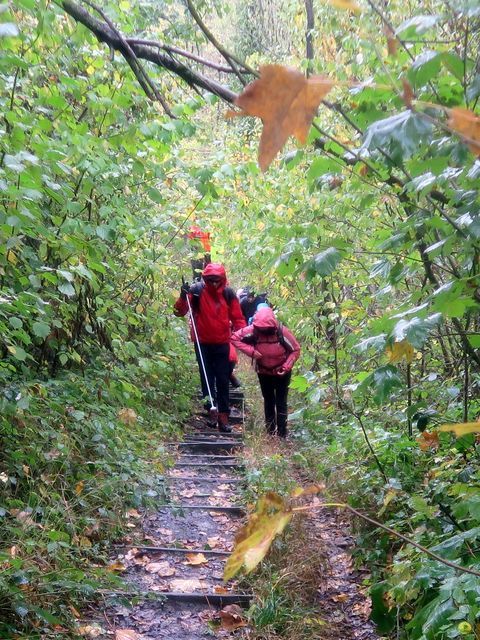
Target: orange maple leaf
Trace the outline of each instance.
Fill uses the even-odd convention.
[[[465,141],[472,152],[478,156],[480,153],[480,117],[468,109],[461,107],[454,107],[448,111],[449,115],[448,126],[457,133],[464,137]]]
[[[307,79],[300,71],[279,65],[266,65],[260,68],[260,78],[250,83],[236,99],[235,104],[242,109],[241,113],[229,111],[226,116],[256,116],[262,119],[263,127],[259,149],[259,165],[264,172],[285,144],[289,136],[293,135],[301,144],[305,144],[311,124],[320,103],[335,84],[331,79],[321,76],[313,76]]]

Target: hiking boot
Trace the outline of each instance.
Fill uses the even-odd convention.
[[[217,425],[218,416],[218,412],[216,408],[215,407],[211,407],[208,412],[207,425],[212,428],[215,428]]]
[[[235,374],[232,373],[230,376],[230,383],[232,387],[236,389],[237,388],[241,387],[241,383],[240,381]]]
[[[232,432],[232,428],[228,421],[230,415],[226,412],[220,412],[218,415],[218,428],[220,432],[226,433],[230,433]]]

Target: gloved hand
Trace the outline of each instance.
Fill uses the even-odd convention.
[[[277,368],[275,372],[277,376],[284,376],[289,371],[282,366],[281,366]]]
[[[183,282],[181,286],[180,293],[180,297],[184,300],[188,299],[187,298],[187,295],[190,291],[190,286],[187,282]]]
[[[262,354],[258,351],[255,349],[253,353],[253,358],[256,360],[260,360],[262,358]]]

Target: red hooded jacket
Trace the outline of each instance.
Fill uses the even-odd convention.
[[[288,349],[283,346],[279,340],[278,335],[279,324],[271,308],[262,308],[255,314],[251,325],[237,331],[231,336],[231,341],[235,348],[253,358],[254,352],[257,351],[263,356],[255,361],[258,374],[275,375],[280,367],[289,373],[300,354],[300,345],[290,331],[282,326],[283,339]],[[262,333],[262,330],[273,331],[272,333]]]
[[[206,282],[200,295],[198,307],[192,309],[200,343],[215,344],[226,344],[230,343],[231,327],[235,331],[245,327],[245,321],[237,298],[233,296],[231,302],[227,303],[223,293],[227,283],[226,274],[223,264],[211,263],[206,266],[201,276],[218,276],[223,280],[218,288]],[[188,301],[179,297],[175,304],[175,314],[182,317],[188,313]],[[188,294],[189,299],[192,304],[192,294]]]

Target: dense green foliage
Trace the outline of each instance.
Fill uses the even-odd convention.
[[[298,460],[309,471],[329,480],[329,490],[449,559],[480,570],[476,544],[480,533],[478,443],[473,435],[458,439],[433,431],[437,424],[479,419],[479,190],[480,166],[469,146],[452,131],[445,109],[461,106],[475,111],[480,93],[478,46],[480,4],[475,0],[461,0],[455,7],[427,0],[410,8],[390,2],[389,13],[367,1],[360,17],[314,1],[313,71],[335,77],[339,83],[322,106],[307,148],[290,150],[263,176],[256,167],[257,124],[225,123],[193,92],[187,94],[168,76],[161,83],[178,119],[170,120],[144,98],[128,67],[53,4],[16,0],[12,12],[3,12],[0,67],[1,134],[0,141],[0,378],[2,382],[0,434],[6,443],[0,455],[2,558],[2,606],[12,625],[38,624],[38,605],[65,620],[65,601],[44,594],[69,591],[74,603],[94,588],[77,574],[61,578],[55,571],[65,557],[85,568],[94,544],[117,530],[121,508],[162,493],[143,462],[139,443],[153,427],[166,437],[174,431],[168,416],[185,407],[181,384],[185,360],[185,335],[167,313],[189,251],[181,235],[194,220],[214,233],[216,254],[226,262],[235,283],[267,289],[282,318],[304,344],[301,368],[292,383],[300,400],[291,421],[303,442]],[[476,636],[480,609],[479,579],[442,566],[387,535],[359,524],[358,560],[371,563],[374,618],[386,634],[398,623],[400,637],[418,640]],[[262,24],[274,34],[289,30],[289,63],[304,68],[304,2],[281,2],[282,19],[272,25],[276,3],[265,3],[264,23],[244,20],[253,3],[227,9],[216,2],[215,25],[219,34],[228,22],[232,45],[253,65],[277,59],[281,50],[256,28]],[[146,34],[190,47],[203,41],[175,2],[107,3],[111,17],[125,33]],[[139,415],[134,427],[122,425],[117,413],[129,407]],[[45,562],[52,568],[52,584],[39,577]],[[93,487],[91,477],[100,473],[112,480]],[[392,27],[397,30],[397,41],[382,35]],[[103,535],[88,535],[96,525]]]

